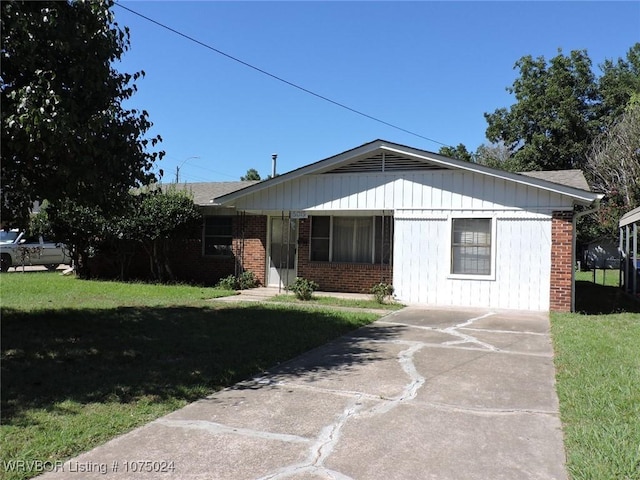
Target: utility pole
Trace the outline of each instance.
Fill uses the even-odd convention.
[[[197,156],[190,156],[192,157],[188,157],[178,166],[176,166],[176,184],[179,183],[179,172],[181,167],[190,159],[198,159],[201,157]]]

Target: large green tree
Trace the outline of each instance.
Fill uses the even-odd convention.
[[[627,53],[625,59],[619,58],[615,61],[608,59],[601,66],[602,74],[598,81],[598,86],[601,98],[598,112],[601,125],[606,127],[618,121],[626,111],[631,98],[640,94],[640,43],[636,43]]]
[[[590,142],[598,132],[598,110],[599,93],[591,62],[585,50],[571,52],[565,56],[561,52],[548,62],[542,57],[534,58],[530,56],[523,57],[515,64],[521,74],[507,91],[515,96],[516,102],[509,108],[500,108],[485,116],[488,123],[486,135],[491,142],[503,142],[509,149],[520,170],[580,168],[584,163]]]
[[[53,207],[49,213],[58,212],[67,216],[82,212],[83,219],[117,209],[127,203],[128,192],[132,187],[149,183],[154,177],[151,171],[154,162],[162,156],[162,152],[149,152],[146,147],[155,145],[161,138],[146,136],[151,124],[146,111],[125,108],[125,103],[136,90],[135,82],[143,73],[130,74],[117,72],[113,65],[129,47],[129,31],[118,26],[111,11],[113,0],[87,2],[75,1],[25,2],[1,1],[2,56],[0,85],[2,137],[1,194],[2,219],[5,226],[27,226],[30,207],[34,200],[47,199]],[[90,229],[79,245],[87,245],[95,229]]]
[[[444,146],[439,149],[438,153],[445,156],[456,159],[464,161],[473,162],[474,160],[473,153],[469,152],[467,148],[464,144],[460,143],[456,147],[448,146]]]

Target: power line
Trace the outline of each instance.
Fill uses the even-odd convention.
[[[325,101],[356,114],[403,132],[443,146],[449,146],[449,145],[414,132],[365,113],[312,91],[301,86],[253,65],[192,37],[162,23],[129,8],[119,3],[115,3],[115,5],[136,15],[154,24],[201,46],[265,75],[285,84]]]

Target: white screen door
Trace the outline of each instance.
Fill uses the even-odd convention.
[[[297,222],[298,221],[287,217],[272,217],[270,227],[270,235],[268,284],[271,286],[286,286],[294,282],[296,275]]]

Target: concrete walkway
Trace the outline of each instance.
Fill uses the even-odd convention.
[[[59,471],[44,475],[44,479],[165,478],[196,479],[434,479],[566,479],[561,427],[558,415],[548,317],[543,314],[471,310],[407,308],[389,315],[371,325],[284,364],[268,374],[236,385],[188,406],[67,462]]]
[[[225,297],[216,298],[215,301],[231,302],[254,301],[264,301],[277,295],[282,294],[292,294],[283,288],[279,289],[278,287],[258,287],[250,289],[238,291],[236,295]],[[327,292],[316,291],[312,294],[317,297],[332,297],[346,299],[363,300],[372,300],[372,295],[353,293]]]

